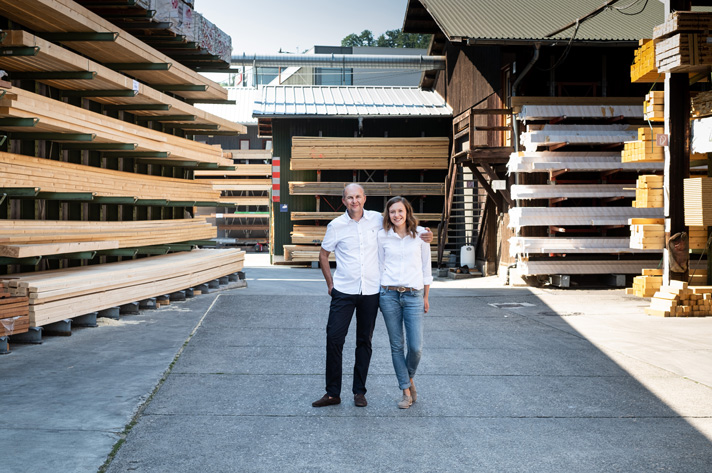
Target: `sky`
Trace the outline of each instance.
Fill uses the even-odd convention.
[[[195,0],[195,10],[232,37],[233,55],[252,54],[275,54],[279,52],[301,53],[315,45],[339,45],[344,37],[352,33],[360,33],[366,29],[371,30],[375,37],[389,30],[402,28],[407,0],[233,0]]]

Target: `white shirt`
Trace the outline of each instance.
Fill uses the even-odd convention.
[[[378,234],[378,252],[381,275],[380,284],[386,286],[402,286],[421,290],[425,285],[429,285],[433,282],[430,245],[422,240],[418,234],[414,237],[406,235],[403,239],[391,229],[387,232],[381,228]],[[425,230],[421,227],[416,227],[419,234]]]
[[[364,215],[358,222],[351,219],[347,212],[331,221],[328,225],[325,237],[322,241],[321,246],[324,250],[335,253],[336,263],[336,268],[333,278],[334,287],[337,291],[347,294],[354,294],[373,295],[379,292],[379,283],[378,244],[377,235],[382,226],[382,216],[379,212],[364,210]]]

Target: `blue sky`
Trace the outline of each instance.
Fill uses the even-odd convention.
[[[359,33],[365,29],[371,30],[376,37],[387,30],[401,28],[408,0],[359,0],[355,1],[335,0],[195,0],[195,10],[232,37],[233,54],[247,53],[274,54],[281,49],[285,52],[301,52],[315,45],[339,45],[342,38],[352,33]]]

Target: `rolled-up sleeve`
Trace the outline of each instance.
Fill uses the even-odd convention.
[[[421,254],[423,277],[423,284],[428,286],[432,284],[433,279],[432,274],[432,270],[431,253],[430,244],[423,242],[425,241],[420,240],[421,246]]]

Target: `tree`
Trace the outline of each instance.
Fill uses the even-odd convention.
[[[360,35],[355,34],[351,34],[342,39],[341,46],[347,47],[352,46],[373,46],[374,42],[373,33],[369,30],[363,30]]]
[[[359,35],[355,34],[351,34],[345,37],[340,44],[343,46],[370,46],[400,48],[414,48],[427,49],[429,45],[431,35],[423,34],[404,33],[398,28],[393,30],[388,30],[374,41],[372,32],[369,30],[365,30]]]

